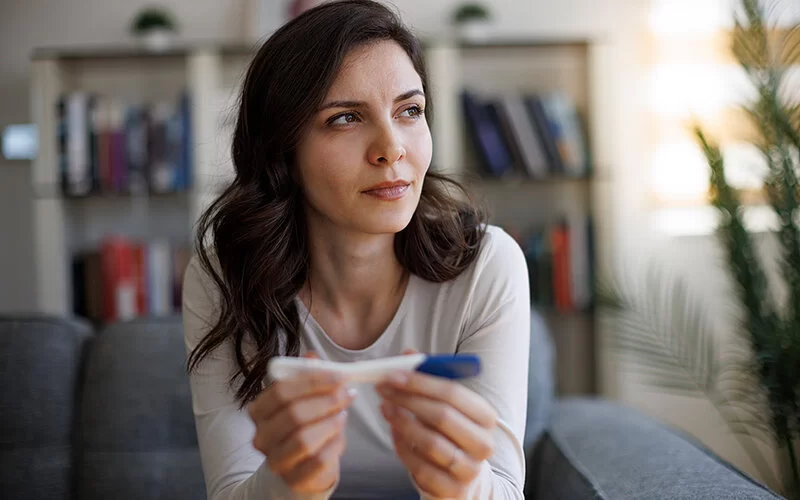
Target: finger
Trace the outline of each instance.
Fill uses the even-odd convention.
[[[315,351],[309,351],[304,354],[305,359],[306,358],[313,359],[319,359],[319,357],[316,353]]]
[[[419,487],[430,496],[448,498],[458,498],[462,496],[464,487],[457,479],[436,465],[419,456],[397,432],[393,431],[392,435],[397,455],[412,476]]]
[[[278,381],[260,394],[248,407],[248,412],[252,420],[267,419],[286,405],[301,398],[335,392],[346,382],[342,375],[323,371],[310,371],[287,379]]]
[[[439,467],[462,482],[469,482],[476,477],[480,469],[480,463],[466,455],[448,438],[426,426],[418,420],[412,417],[405,411],[395,406],[391,403],[385,402],[381,408],[385,416],[392,426],[392,430],[405,442],[412,444],[411,448],[417,455]]]
[[[292,490],[301,493],[314,493],[328,490],[334,485],[339,475],[339,459],[344,451],[346,443],[343,434],[338,434],[331,440],[315,455],[309,458],[284,475],[283,479]]]
[[[496,425],[497,417],[496,413],[492,406],[476,393],[468,389],[461,384],[448,379],[415,372],[395,372],[379,384],[379,389],[387,386],[402,392],[424,396],[428,398],[444,402],[455,408],[482,427],[492,428]]]
[[[300,428],[287,439],[277,445],[272,453],[268,455],[270,467],[274,472],[281,474],[290,470],[306,459],[315,455],[344,428],[346,420],[346,412],[340,412],[339,414],[304,427]]]
[[[445,403],[424,397],[383,388],[380,392],[388,401],[410,412],[421,422],[428,427],[440,433],[451,441],[468,455],[478,461],[488,458],[493,454],[494,442],[491,430],[480,426],[464,415],[460,411]]]
[[[259,437],[257,449],[261,450],[268,454],[271,449],[291,436],[300,428],[333,416],[349,407],[356,396],[354,390],[343,387],[335,392],[327,394],[305,398],[297,401],[284,407],[263,423],[263,435]]]

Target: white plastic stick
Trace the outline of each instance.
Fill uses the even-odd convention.
[[[291,377],[303,372],[317,370],[334,372],[344,375],[349,382],[362,383],[376,383],[388,374],[394,371],[412,371],[427,359],[425,354],[411,354],[378,359],[346,363],[342,363],[312,358],[288,357],[276,357],[271,359],[267,369],[271,378],[276,381]]]

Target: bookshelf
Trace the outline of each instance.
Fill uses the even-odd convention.
[[[250,47],[237,45],[195,44],[176,47],[164,52],[151,53],[132,46],[37,48],[31,57],[31,115],[38,128],[40,140],[39,151],[31,169],[32,202],[35,244],[35,277],[39,312],[66,315],[73,313],[75,277],[72,266],[75,255],[97,249],[110,234],[141,243],[153,242],[190,249],[194,224],[203,210],[232,176],[232,166],[225,153],[227,141],[223,133],[232,127],[230,115],[236,95],[238,76],[251,52]],[[71,137],[60,141],[58,132],[76,124],[68,99],[75,94],[92,95],[112,108],[119,108],[116,114],[123,117],[111,131],[120,130],[121,139],[126,145],[129,110],[138,107],[148,110],[153,121],[157,106],[166,102],[178,107],[182,96],[186,96],[186,114],[178,118],[185,134],[179,147],[185,147],[185,158],[179,170],[170,171],[168,186],[157,191],[147,169],[144,184],[131,182],[135,177],[130,157],[120,160],[109,153],[108,160],[100,161],[100,134],[91,134],[92,165],[114,165],[90,168],[107,169],[109,178],[123,176],[125,181],[95,180],[90,190],[68,190],[63,181],[64,171],[79,163],[78,171],[86,174],[84,161],[74,162]],[[92,110],[83,119],[95,120]],[[104,175],[91,171],[94,180]],[[181,175],[187,177],[183,183],[176,179]],[[150,158],[148,168],[156,163]]]
[[[518,239],[525,250],[528,236],[563,219],[570,221],[591,218],[592,238],[597,239],[596,225],[605,213],[603,187],[606,170],[595,165],[592,130],[598,112],[592,97],[598,94],[593,86],[598,76],[594,74],[598,56],[590,41],[581,39],[516,39],[491,41],[486,43],[432,43],[427,48],[431,91],[434,107],[434,166],[459,178],[489,207],[491,222],[503,227]],[[464,89],[485,102],[495,102],[507,95],[548,95],[557,91],[568,97],[577,111],[589,157],[586,163],[589,169],[579,173],[549,172],[535,178],[518,165],[520,158],[515,161],[516,171],[499,176],[488,172],[476,138],[459,97]],[[558,365],[557,390],[559,394],[595,394],[599,390],[595,312],[591,303],[580,306],[558,307],[552,304],[537,304],[553,335]],[[597,275],[604,245],[593,244],[593,250],[586,253],[590,269]],[[507,143],[514,139],[506,134]]]
[[[71,256],[100,244],[105,234],[118,233],[141,239],[155,238],[189,246],[196,219],[233,175],[229,150],[239,84],[256,47],[248,45],[203,43],[176,47],[164,53],[148,53],[131,46],[71,47],[35,50],[31,63],[31,110],[40,135],[40,150],[31,170],[38,307],[41,312],[70,314],[74,305]],[[593,87],[595,62],[591,43],[585,40],[558,40],[514,39],[475,44],[427,40],[425,48],[434,113],[434,167],[450,173],[469,185],[489,205],[493,223],[518,232],[518,237],[563,217],[592,217],[593,224],[601,219],[603,196],[597,196],[599,184],[604,181],[602,172],[594,162],[584,176],[553,174],[534,179],[516,175],[494,178],[481,175],[480,160],[467,128],[460,93],[465,87],[486,98],[511,92],[544,93],[558,90],[570,97],[581,117],[592,154],[592,125],[596,113]],[[187,92],[190,104],[191,150],[190,180],[185,190],[163,193],[96,192],[87,196],[69,197],[62,192],[60,180],[57,103],[60,97],[73,91],[86,91],[132,101],[159,100]],[[559,364],[558,389],[561,394],[596,393],[595,318],[592,307],[570,309],[542,308],[554,336]],[[591,256],[591,264],[596,270],[602,243]]]

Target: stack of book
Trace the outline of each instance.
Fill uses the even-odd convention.
[[[57,104],[58,159],[63,193],[69,196],[83,196],[100,193],[162,193],[183,191],[189,188],[191,174],[191,119],[188,93],[184,92],[175,100],[133,104],[117,99],[82,91],[77,91],[62,95]]]
[[[521,236],[509,229],[519,242],[525,254],[528,267],[531,297],[531,303],[543,309],[565,312],[587,310],[592,306],[594,294],[593,241],[591,219],[587,216],[564,219]]]
[[[74,313],[100,324],[148,316],[166,316],[180,312],[183,276],[191,255],[188,247],[172,245],[165,241],[135,241],[119,236],[106,237],[98,249],[82,252],[72,256]]]
[[[480,159],[481,172],[488,177],[498,178],[513,176],[540,179],[555,176],[584,177],[590,174],[590,160],[585,131],[573,100],[564,92],[554,92],[543,95],[511,93],[484,99],[475,93],[465,90],[461,97],[467,129]]]

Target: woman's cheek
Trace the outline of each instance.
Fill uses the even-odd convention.
[[[420,173],[423,174],[428,170],[432,159],[432,141],[430,133],[426,131],[415,138],[414,145],[410,152],[411,156],[411,160],[415,169]]]

